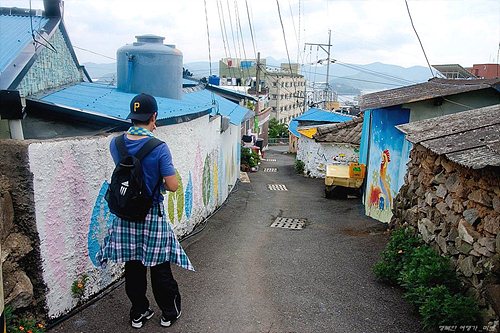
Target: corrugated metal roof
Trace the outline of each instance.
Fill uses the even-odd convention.
[[[452,161],[467,167],[478,169],[488,166],[493,166],[500,167],[500,104],[496,105],[462,112],[396,126],[400,130],[406,134],[407,140],[415,144],[419,144],[439,155],[444,155]]]
[[[448,79],[443,79],[433,78],[427,82],[399,88],[387,90],[375,93],[363,95],[361,97],[360,106],[361,110],[372,109],[392,106],[415,102],[462,93],[497,87],[500,83],[500,79],[474,79],[470,80]]]
[[[44,26],[49,22],[48,18],[37,16],[31,16],[8,15],[0,15],[0,44],[1,48],[0,57],[0,73],[4,71],[27,45],[32,42],[31,23],[32,18],[33,29],[36,31],[41,31]]]
[[[99,114],[124,120],[128,116],[130,102],[135,95],[130,93],[121,92],[112,86],[101,84],[83,82],[44,96],[40,100],[44,102],[72,108],[95,114]],[[158,120],[162,120],[194,114],[207,111],[212,107],[206,103],[195,103],[188,101],[156,97],[158,105]]]
[[[345,143],[349,143],[359,145],[361,140],[361,136],[363,124],[363,118],[359,117],[342,123],[331,124],[318,127],[318,131],[316,135],[314,135],[314,139],[319,142],[328,142]]]
[[[221,97],[216,94],[205,89],[194,91],[194,92],[183,94],[183,101],[189,102],[194,104],[205,105],[211,107],[212,105],[212,101],[215,101],[215,106],[211,114],[213,115],[220,114],[224,116],[229,117],[232,124],[239,125],[246,119],[252,116],[252,111],[226,99]]]
[[[293,120],[301,122],[305,121],[324,122],[334,123],[335,122],[343,122],[348,121],[353,119],[353,116],[345,115],[340,113],[328,111],[322,109],[316,108],[311,108],[303,114],[293,119]]]
[[[323,110],[318,108],[311,108],[303,114],[291,120],[288,128],[290,132],[297,137],[301,136],[297,129],[301,122],[316,122],[319,124],[330,123],[334,123],[345,122],[353,119],[353,116],[350,116],[334,112],[328,111]]]

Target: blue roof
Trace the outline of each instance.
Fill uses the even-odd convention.
[[[83,82],[47,95],[39,99],[43,102],[55,104],[64,108],[72,108],[90,114],[114,118],[118,120],[125,120],[129,112],[129,104],[135,94],[118,91],[116,87],[104,84]],[[200,113],[221,114],[230,118],[231,123],[238,125],[245,119],[249,110],[223,98],[207,90],[202,90],[183,94],[182,100],[171,99],[160,97],[156,97],[158,105],[158,119],[162,125],[161,120]],[[215,108],[212,104],[212,99],[215,99]]]
[[[200,104],[211,106],[213,101],[215,101],[215,107],[211,114],[213,115],[220,114],[224,116],[229,117],[232,124],[239,125],[252,114],[250,110],[239,105],[224,98],[219,96],[213,92],[204,89],[190,93],[188,93],[183,95],[183,100],[195,104]]]
[[[353,116],[350,116],[338,113],[317,108],[311,108],[303,114],[291,120],[289,126],[289,131],[298,138],[301,134],[298,132],[298,128],[301,121],[313,122],[317,122],[318,124],[335,123],[345,122],[353,119]]]
[[[103,84],[91,83],[82,82],[42,97],[41,101],[80,110],[85,113],[102,115],[106,117],[111,117],[120,120],[125,120],[129,112],[130,101],[136,95],[132,93],[119,92],[115,87]],[[178,100],[160,97],[156,97],[158,105],[158,119],[160,124],[162,124],[161,120],[165,120],[177,117],[195,114],[210,111],[211,105],[208,103],[195,103],[184,100]]]
[[[0,58],[0,73],[4,71],[28,44],[32,42],[31,23],[31,18],[34,31],[39,31],[48,23],[49,18],[37,16],[32,16],[32,18],[28,16],[8,15],[0,15],[0,43],[1,47]]]

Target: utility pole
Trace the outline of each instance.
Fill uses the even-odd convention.
[[[326,54],[327,52],[327,68],[326,83],[324,91],[324,96],[325,100],[324,102],[324,106],[326,106],[326,99],[329,94],[329,66],[331,62],[331,31],[329,28],[328,33],[329,35],[328,44],[310,43],[305,43],[305,45],[313,46],[317,46],[321,48]]]
[[[257,53],[256,75],[256,98],[257,100],[255,110],[254,126],[254,130],[258,137],[259,131],[259,112],[260,112],[259,108],[260,100],[259,102],[260,88],[260,70],[261,72],[260,63],[260,52]]]

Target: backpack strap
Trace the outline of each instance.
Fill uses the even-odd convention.
[[[115,139],[115,144],[120,156],[121,161],[122,160],[127,156],[129,155],[128,150],[125,144],[124,136],[125,134],[118,136]]]
[[[155,148],[164,142],[158,139],[153,137],[147,141],[135,155],[137,159],[141,160],[146,156]]]

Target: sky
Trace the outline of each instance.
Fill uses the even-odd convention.
[[[117,49],[127,44],[134,43],[136,35],[153,34],[165,37],[165,44],[173,44],[183,53],[184,63],[210,60],[215,61],[227,57],[255,58],[256,50],[265,58],[286,59],[290,57],[291,62],[309,63],[326,57],[326,53],[316,47],[305,47],[304,43],[328,44],[328,31],[331,30],[331,57],[345,63],[365,64],[379,62],[409,67],[418,65],[427,67],[427,62],[411,23],[404,0],[231,0],[65,0],[64,5],[64,21],[80,62],[109,63],[114,61]],[[414,24],[430,64],[442,64],[457,63],[465,67],[483,63],[497,63],[500,40],[500,0],[407,0]],[[0,0],[0,6],[29,8],[30,0]],[[252,41],[246,4],[248,4],[251,25],[254,32],[255,50]],[[31,0],[32,8],[43,8],[43,0]],[[225,29],[226,39],[221,32],[221,21]]]

